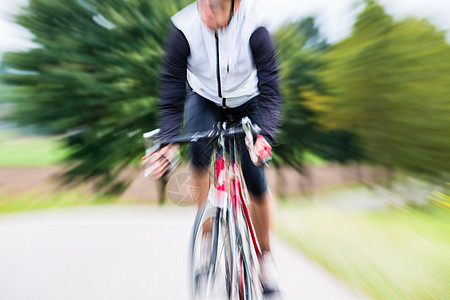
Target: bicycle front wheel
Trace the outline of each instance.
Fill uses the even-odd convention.
[[[190,269],[191,278],[192,294],[194,299],[232,299],[233,295],[233,272],[232,243],[230,239],[227,210],[222,208],[216,207],[206,204],[198,213],[193,225],[191,248],[191,271]]]

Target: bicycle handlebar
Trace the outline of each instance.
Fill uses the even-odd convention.
[[[157,139],[157,137],[160,133],[159,129],[144,133],[143,138],[156,138],[154,145],[146,151],[151,152],[161,149],[165,145],[173,143],[181,144],[186,143],[191,143],[204,140],[210,140],[210,142],[223,138],[244,134],[247,139],[251,157],[253,161],[257,160],[256,154],[254,148],[255,137],[260,133],[260,128],[256,124],[254,125],[248,117],[244,117],[241,121],[241,124],[226,129],[226,122],[221,123],[219,122],[210,130],[177,136],[165,139]],[[266,163],[271,157],[270,157],[262,163]]]
[[[223,122],[221,127],[220,122],[214,126],[211,130],[182,135],[164,139],[158,139],[157,142],[160,146],[166,145],[172,143],[179,143],[177,144],[190,143],[205,140],[212,140],[217,139],[222,136],[223,137],[238,136],[236,135],[245,134],[249,142],[253,142],[253,136],[259,133],[260,129],[257,125],[253,125],[248,117],[244,117],[241,122],[242,125],[239,125],[228,128],[224,128]],[[156,137],[160,132],[158,129],[143,134],[143,137],[146,138]]]

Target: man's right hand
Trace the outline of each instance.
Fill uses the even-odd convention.
[[[177,153],[179,149],[179,144],[170,144],[157,151],[146,155],[141,158],[141,164],[145,170],[145,176],[151,179],[158,179],[164,175],[167,171],[171,165],[171,163]]]

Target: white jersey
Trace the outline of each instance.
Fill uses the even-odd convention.
[[[206,27],[201,20],[196,2],[190,4],[172,17],[172,22],[184,35],[189,43],[190,53],[187,63],[187,81],[194,92],[214,102],[218,105],[226,107],[237,107],[259,94],[258,87],[258,78],[252,55],[249,40],[254,31],[263,25],[262,20],[257,18],[253,10],[246,2],[242,1],[240,6],[227,28],[215,32]]]

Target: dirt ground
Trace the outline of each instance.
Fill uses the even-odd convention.
[[[286,196],[312,192],[324,188],[342,185],[353,182],[368,183],[373,182],[377,177],[385,175],[382,171],[356,165],[341,166],[337,165],[322,166],[313,166],[306,167],[302,175],[291,168],[285,167],[278,169],[271,167],[266,170],[268,181],[272,191],[276,194]],[[32,190],[46,193],[65,188],[60,186],[59,181],[63,168],[0,168],[0,194],[15,195],[25,193]],[[135,170],[129,169],[123,175],[124,177],[133,178],[132,183],[121,197],[124,202],[130,201],[145,202],[157,202],[161,188],[160,182],[145,179],[141,170]],[[172,201],[179,202],[188,201],[186,197],[189,193],[188,177],[187,167],[180,167],[168,177],[167,194]],[[82,187],[88,192],[93,190],[93,185],[89,184]]]

